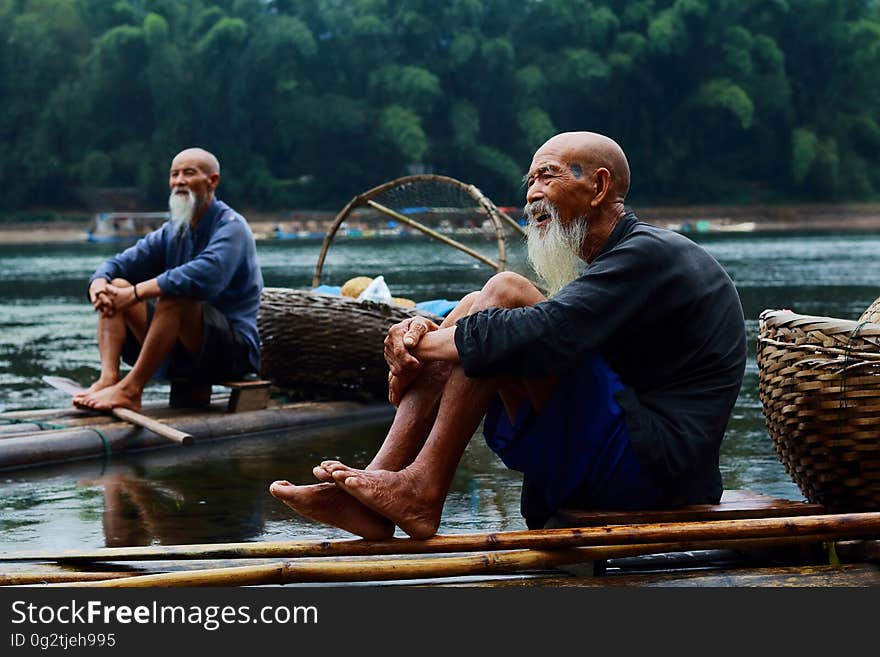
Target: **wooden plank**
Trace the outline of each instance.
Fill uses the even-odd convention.
[[[244,380],[240,381],[226,381],[217,384],[231,389],[226,408],[227,412],[233,413],[264,409],[268,407],[271,389],[271,381],[265,380]],[[203,408],[212,403],[213,384],[180,379],[171,381],[169,405],[174,408]]]
[[[226,411],[231,413],[265,409],[268,405],[271,391],[271,382],[266,380],[256,380],[254,381],[226,382],[221,385],[231,388],[231,393]]]
[[[547,527],[579,527],[669,522],[687,522],[705,520],[764,518],[814,515],[827,513],[827,509],[821,505],[807,502],[777,498],[752,491],[735,489],[724,491],[720,504],[714,505],[707,504],[686,506],[670,509],[648,510],[596,510],[562,509],[548,522]]]

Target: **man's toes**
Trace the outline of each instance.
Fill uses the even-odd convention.
[[[279,480],[271,483],[269,487],[269,493],[275,496],[279,493],[283,492],[284,488],[291,486],[290,482],[283,480]]]
[[[335,482],[343,483],[352,476],[351,470],[345,469],[337,469],[332,472],[332,477]]]
[[[333,478],[330,472],[321,466],[316,466],[312,471],[316,479],[323,482],[333,482]]]
[[[352,489],[361,488],[365,478],[359,476],[358,471],[346,470],[344,471],[338,471],[333,473],[333,475],[335,482],[342,485],[346,488]]]

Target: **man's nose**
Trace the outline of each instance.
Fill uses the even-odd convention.
[[[539,183],[535,182],[527,189],[526,194],[526,202],[529,203],[544,198],[544,191]]]

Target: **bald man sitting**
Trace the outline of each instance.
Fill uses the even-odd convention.
[[[88,296],[98,314],[98,345],[101,365],[100,376],[86,391],[74,397],[74,405],[98,409],[120,407],[139,410],[143,389],[151,378],[186,378],[213,384],[259,371],[259,339],[256,321],[263,285],[253,234],[244,218],[214,196],[221,177],[218,158],[201,148],[189,148],[174,156],[170,170],[169,220],[131,247],[104,262],[90,278]],[[124,377],[120,377],[120,358],[133,367]]]
[[[508,467],[524,473],[521,509],[529,528],[541,527],[561,507],[600,509],[656,508],[719,501],[722,491],[718,451],[741,384],[746,358],[744,317],[738,294],[729,276],[709,253],[683,236],[642,222],[623,204],[631,183],[628,162],[617,142],[596,133],[576,132],[554,136],[535,153],[527,177],[528,255],[549,296],[515,273],[498,273],[479,291],[466,296],[440,327],[418,317],[393,326],[386,339],[390,400],[399,407],[384,444],[365,470],[326,460],[313,470],[320,483],[305,486],[276,480],[269,492],[300,514],[372,539],[391,536],[396,526],[414,538],[427,538],[437,531],[448,490],[465,447],[483,419],[484,438]]]

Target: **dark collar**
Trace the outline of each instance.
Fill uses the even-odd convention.
[[[602,248],[594,260],[613,248],[614,248],[631,229],[638,220],[634,212],[630,209],[626,209],[624,214],[618,221]]]

